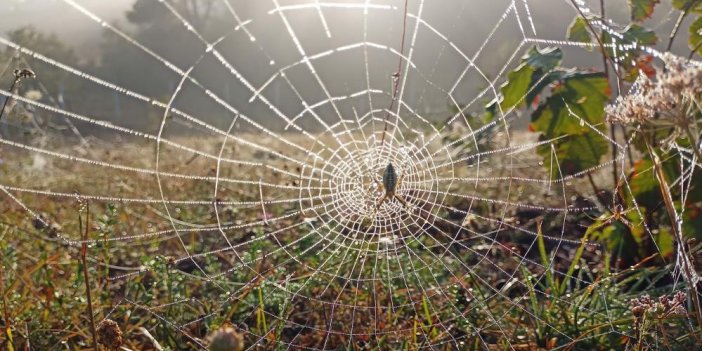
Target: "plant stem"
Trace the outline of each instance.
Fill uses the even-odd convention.
[[[672,45],[682,23],[687,14],[687,11],[682,11],[684,12],[681,12],[669,36],[669,40],[667,45],[666,47],[666,51],[670,51],[672,47]]]
[[[5,99],[5,100],[3,103],[2,108],[0,108],[0,122],[2,119],[2,117],[4,113],[4,111],[10,99],[10,98],[8,95]],[[10,87],[9,92],[11,93],[13,92],[16,85],[19,81],[20,80],[17,76]]]
[[[697,290],[696,282],[692,279],[693,273],[684,239],[679,226],[678,216],[675,209],[670,191],[658,156],[651,146],[648,139],[644,138],[647,148],[653,162],[654,170],[659,183],[659,187],[669,217],[671,221],[671,226],[678,245],[678,250],[681,250],[681,254],[683,258],[682,263],[682,271],[690,291],[690,295],[696,310],[695,315],[698,324],[698,328],[702,328],[702,311]]]
[[[14,350],[10,318],[6,296],[4,282],[4,267],[0,266],[0,294],[2,294],[3,311],[4,325],[4,332],[7,339],[8,350],[12,351]]]
[[[97,335],[91,296],[90,281],[86,257],[87,255],[87,241],[89,230],[89,224],[90,214],[89,203],[86,203],[86,226],[84,232],[82,228],[82,220],[79,211],[79,230],[82,235],[81,252],[80,250],[81,261],[83,268],[84,278],[86,287],[87,303],[87,308],[90,320],[90,324],[93,341],[93,347],[95,351],[98,351]]]

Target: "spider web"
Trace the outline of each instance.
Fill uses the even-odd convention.
[[[46,165],[28,170],[11,162],[0,186],[7,199],[43,225],[70,221],[77,197],[96,208],[114,203],[123,208],[116,229],[86,240],[70,224],[56,232],[56,242],[76,246],[88,242],[94,261],[108,269],[104,277],[116,292],[113,306],[103,306],[105,318],[146,316],[146,328],[164,327],[176,331],[185,342],[204,347],[202,325],[233,321],[245,334],[247,346],[276,345],[288,348],[330,349],[383,343],[399,346],[411,339],[426,348],[488,348],[497,343],[514,349],[523,336],[508,327],[511,318],[531,318],[566,345],[580,341],[532,313],[530,292],[571,306],[577,302],[529,286],[551,274],[575,284],[590,284],[586,277],[565,273],[582,234],[573,223],[597,207],[594,193],[583,195],[587,176],[598,177],[623,160],[624,143],[603,135],[622,155],[575,175],[564,176],[554,150],[547,164],[534,150],[551,147],[555,140],[539,140],[525,129],[525,118],[516,110],[499,111],[495,119],[484,123],[475,117],[489,100],[496,99],[509,71],[531,45],[553,45],[578,51],[593,44],[569,42],[544,34],[533,1],[497,1],[452,3],[379,1],[263,1],[255,5],[223,0],[219,6],[231,16],[231,29],[211,40],[166,0],[161,11],[176,18],[202,50],[186,63],[174,63],[74,0],[63,0],[67,6],[151,59],[154,70],[166,70],[175,78],[171,96],[164,98],[144,95],[138,87],[120,86],[101,72],[85,72],[0,36],[0,44],[17,51],[17,55],[144,107],[159,118],[137,129],[124,121],[107,122],[101,109],[72,109],[56,101],[34,100],[3,89],[0,94],[69,126],[73,134],[50,130],[32,137],[3,133],[2,148]],[[157,287],[151,297],[125,287],[135,280],[149,286],[183,285],[190,294],[174,296]],[[546,266],[538,258],[540,216],[559,223],[541,234],[551,254]],[[559,18],[590,12],[584,3],[558,2]],[[382,177],[391,163],[398,179],[394,196],[387,197]],[[221,111],[217,118],[199,113],[193,100],[205,101]],[[117,259],[102,254],[106,248],[121,248],[134,255]],[[216,70],[228,82],[226,90],[202,69]],[[603,312],[610,325],[603,333],[627,334]],[[54,214],[38,210],[41,202],[54,202]],[[637,44],[605,43],[624,52]],[[602,63],[598,53],[584,53],[594,65]],[[622,37],[595,20],[592,26]],[[596,244],[586,243],[587,252],[600,252]],[[601,134],[574,113],[571,117]]]

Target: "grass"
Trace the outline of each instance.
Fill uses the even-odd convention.
[[[185,252],[198,253],[225,247],[221,236],[195,230],[180,235],[148,236],[171,226],[161,204],[144,204],[90,199],[94,194],[119,194],[125,198],[151,195],[158,199],[151,176],[120,171],[90,172],[90,166],[70,161],[53,160],[47,167],[53,173],[51,177],[40,177],[42,170],[32,169],[32,153],[2,154],[6,161],[2,176],[11,184],[70,192],[78,189],[81,200],[20,194],[20,200],[44,218],[46,223],[36,222],[8,196],[0,200],[5,211],[0,215],[0,261],[4,338],[0,338],[0,348],[55,350],[95,348],[95,325],[106,319],[114,320],[122,330],[126,349],[192,349],[206,344],[207,336],[222,327],[232,325],[243,334],[246,346],[259,345],[263,349],[286,349],[285,341],[314,348],[389,350],[447,349],[462,349],[529,350],[557,348],[567,350],[615,349],[685,349],[695,344],[696,324],[686,316],[649,314],[645,335],[631,329],[638,322],[629,302],[645,294],[665,295],[673,291],[670,268],[651,257],[625,269],[610,264],[610,253],[602,246],[585,245],[584,229],[598,214],[585,212],[568,219],[566,236],[582,244],[555,243],[542,233],[563,226],[563,216],[549,215],[535,219],[513,212],[504,215],[539,233],[535,239],[511,232],[512,239],[470,240],[472,250],[450,246],[450,254],[439,255],[435,237],[416,240],[386,265],[354,265],[354,261],[331,255],[333,248],[314,252],[316,241],[303,226],[281,232],[277,239],[287,243],[303,237],[289,255],[261,256],[280,247],[275,240],[266,240],[267,234],[297,223],[298,218],[235,231],[227,238],[249,243],[235,253],[223,252],[180,261]],[[120,148],[91,149],[88,155],[114,163],[147,167],[151,162],[137,144],[120,144]],[[185,163],[192,174],[209,175],[213,164],[167,149],[162,171],[183,169]],[[215,219],[211,204],[189,206],[181,205],[168,208],[179,223],[210,223]],[[174,180],[166,183],[171,195],[176,188],[180,198],[199,199],[211,196],[212,187],[202,181]],[[260,220],[261,207],[223,207],[217,209],[224,222]],[[258,187],[221,186],[220,197],[256,201],[260,196]],[[318,272],[336,266],[351,275],[380,277],[373,283],[331,278]],[[291,211],[295,206],[271,205],[265,209],[276,217]],[[489,206],[473,206],[473,212],[489,218],[496,215]],[[85,245],[67,245],[65,240],[79,240],[70,232],[95,240]],[[501,198],[500,189],[483,189],[483,197]],[[6,166],[25,163],[27,172],[18,173]],[[479,232],[489,232],[490,223],[476,220]],[[245,169],[224,170],[222,176],[234,176]],[[459,199],[450,206],[465,208]],[[573,185],[589,189],[586,181]],[[531,189],[523,189],[522,196],[528,196]],[[136,233],[148,234],[131,240]],[[340,333],[326,333],[328,327]],[[290,257],[305,258],[301,263]]]

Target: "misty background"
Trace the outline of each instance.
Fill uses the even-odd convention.
[[[305,130],[319,128],[313,114],[331,122],[368,115],[389,105],[394,73],[397,69],[403,18],[402,1],[373,1],[367,16],[361,8],[310,8],[277,10],[273,1],[208,0],[173,0],[168,2],[194,28],[190,29],[162,3],[154,0],[78,0],[74,1],[132,38],[132,42],[110,31],[63,0],[4,0],[0,13],[0,38],[115,85],[171,105],[205,122],[226,130],[234,115],[233,108],[275,131],[287,128],[281,115],[294,120]],[[418,12],[418,4],[410,2],[405,54],[412,50],[412,64],[406,76],[402,99],[410,109],[403,113],[416,113],[431,121],[443,121],[458,107],[472,103],[470,111],[477,114],[495,95],[491,92],[478,96],[493,80],[498,87],[532,44],[528,43],[514,54],[524,35],[518,25],[522,23],[528,37],[563,41],[567,28],[577,14],[568,1],[528,0],[536,35],[532,35],[526,9],[521,1],[515,2],[517,11],[508,11],[511,0],[476,1],[442,0],[446,5],[424,9],[414,45],[410,45],[418,25],[412,16]],[[0,86],[7,91],[13,81],[14,68],[29,68],[37,73],[37,80],[23,82],[17,92],[49,105],[144,132],[157,131],[163,117],[163,110],[51,65],[5,44],[0,45]],[[14,134],[10,129],[30,130],[37,125],[67,129],[47,111],[22,111],[19,107],[12,111],[17,117],[4,119],[0,128],[3,135]],[[564,65],[601,70],[602,60],[598,52],[566,47]],[[677,16],[666,1],[645,25],[662,33],[669,33]],[[607,17],[618,23],[628,23],[629,10],[625,0],[607,1]],[[172,132],[193,131],[203,127],[178,119],[167,126]],[[680,33],[673,50],[687,55],[686,33]],[[196,83],[182,79],[165,61],[189,73]],[[309,1],[278,1],[282,8],[309,3]],[[471,58],[479,52],[472,68],[454,47]],[[79,131],[92,133],[94,126],[76,124]],[[203,41],[211,43],[222,56],[218,59]],[[599,11],[599,1],[587,1],[589,7]],[[668,38],[659,38],[658,48],[664,48]],[[326,101],[338,97],[336,106]],[[306,57],[317,75],[311,74]],[[152,52],[146,54],[139,44]],[[344,1],[358,4],[366,1]],[[369,42],[372,46],[355,44]]]

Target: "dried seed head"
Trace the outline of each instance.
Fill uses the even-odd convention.
[[[114,320],[106,319],[98,324],[97,332],[98,342],[110,350],[115,350],[123,345],[122,331],[120,329],[118,324]]]
[[[627,124],[636,124],[657,118],[659,114],[673,109],[680,105],[683,100],[692,98],[702,92],[702,66],[693,64],[682,58],[666,52],[661,58],[666,67],[666,71],[661,71],[657,74],[655,83],[642,73],[634,85],[634,91],[627,96],[617,98],[615,104],[607,106],[605,110],[608,122]]]
[[[244,347],[243,338],[240,334],[236,332],[234,328],[230,327],[223,327],[216,331],[208,337],[209,341],[209,351],[241,351]]]
[[[15,69],[14,71],[14,75],[17,80],[25,79],[30,78],[35,78],[36,74],[31,70],[24,68],[26,69]]]

